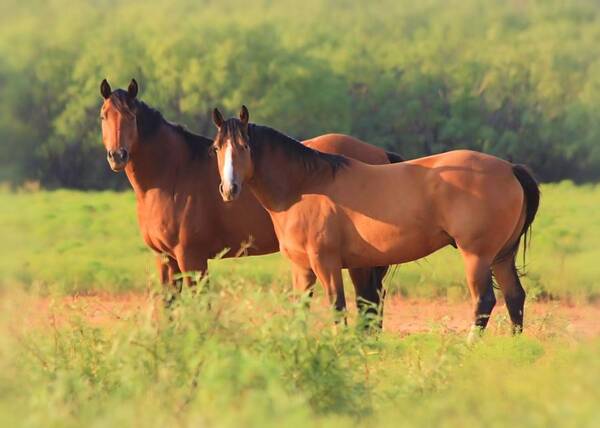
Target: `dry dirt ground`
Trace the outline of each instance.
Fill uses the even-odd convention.
[[[20,326],[50,326],[77,315],[93,325],[110,325],[129,318],[139,312],[149,309],[149,297],[144,294],[96,294],[64,297],[60,300],[39,299],[22,304],[16,312]],[[394,296],[386,300],[384,322],[384,331],[405,335],[417,332],[444,331],[461,333],[468,331],[471,324],[471,311],[469,301],[454,302],[441,299],[430,300],[404,298]],[[578,304],[555,301],[548,302],[527,302],[525,310],[526,320],[525,329],[526,335],[564,336],[576,339],[596,338],[600,336],[600,304]],[[509,330],[509,326],[506,308],[500,299],[492,315],[488,329],[503,334]],[[326,305],[322,300],[313,307]],[[354,311],[355,307],[349,307],[350,312]]]

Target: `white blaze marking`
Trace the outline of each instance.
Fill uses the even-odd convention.
[[[224,168],[223,173],[224,179],[224,183],[225,187],[230,187],[234,179],[233,170],[232,148],[229,140],[228,142],[225,153]]]

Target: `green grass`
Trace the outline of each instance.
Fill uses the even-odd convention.
[[[0,234],[3,238],[0,285],[3,289],[32,287],[67,293],[103,290],[112,291],[142,290],[155,283],[157,278],[153,256],[143,243],[137,226],[134,196],[129,192],[80,192],[61,190],[50,192],[0,192]],[[544,185],[541,208],[535,223],[532,245],[527,254],[527,275],[523,280],[530,297],[549,296],[576,299],[596,299],[600,294],[600,231],[600,217],[597,213],[600,202],[600,186],[578,186],[564,182],[556,185]],[[461,258],[453,248],[447,248],[427,258],[395,269],[387,281],[389,290],[411,296],[442,296],[462,298],[467,295]],[[279,254],[264,257],[216,261],[209,263],[213,277],[232,278],[242,276],[261,286],[288,287],[290,282],[288,264]]]
[[[154,316],[158,301],[151,300],[134,314],[98,328],[83,321],[83,310],[76,309],[67,316],[58,307],[52,312],[59,321],[55,327],[29,327],[17,322],[22,305],[31,305],[30,297],[3,300],[0,343],[0,422],[5,426],[85,427],[124,426],[164,427],[315,426],[331,427],[354,426],[439,426],[456,427],[472,426],[593,427],[599,423],[600,341],[575,343],[561,330],[515,338],[493,332],[469,347],[462,336],[436,329],[402,338],[389,332],[375,338],[352,328],[334,328],[329,314],[309,313],[284,294],[256,287],[241,279],[234,281],[213,281],[207,294],[183,297],[169,315]]]
[[[141,242],[135,218],[134,198],[131,193],[82,193],[69,191],[0,193],[0,223],[4,246],[0,266],[2,272],[0,300],[0,426],[52,427],[157,426],[196,427],[309,426],[330,427],[465,426],[592,427],[600,425],[600,342],[596,337],[577,342],[564,323],[529,316],[525,336],[509,337],[505,317],[475,345],[467,345],[464,337],[434,323],[429,331],[402,337],[390,331],[374,337],[354,327],[335,328],[328,310],[308,312],[282,289],[289,284],[287,263],[278,255],[260,258],[211,262],[210,288],[194,296],[187,291],[168,314],[161,310],[160,299],[150,297],[140,308],[98,325],[87,320],[85,303],[75,302],[65,311],[64,294],[79,291],[159,291],[152,255]],[[595,211],[600,202],[600,187],[565,184],[543,186],[543,201],[529,257],[526,285],[530,297],[548,295],[592,300],[600,291],[598,264],[600,223]],[[390,289],[411,295],[461,297],[466,294],[460,260],[451,248],[417,263],[402,266],[389,280]],[[26,313],[36,312],[44,295],[50,303],[48,322],[36,323]]]

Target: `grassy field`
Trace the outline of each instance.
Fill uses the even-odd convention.
[[[579,343],[557,325],[542,332],[530,328],[523,337],[514,338],[492,330],[475,345],[466,345],[465,336],[433,326],[430,331],[404,336],[388,332],[374,338],[352,327],[334,329],[329,312],[307,312],[301,304],[294,305],[286,294],[258,287],[241,278],[231,281],[216,281],[209,292],[195,296],[186,295],[168,315],[161,312],[160,299],[149,299],[129,316],[114,312],[112,321],[99,325],[87,322],[82,304],[70,302],[68,313],[57,299],[49,302],[49,321],[38,325],[25,315],[38,309],[39,301],[26,294],[3,299],[0,342],[0,422],[2,426],[63,427],[143,426],[216,427],[313,426],[331,427],[354,426],[444,426],[449,427],[480,426],[595,427],[600,423],[600,359],[600,341],[591,337]]]
[[[0,233],[3,238],[0,287],[4,289],[17,288],[33,289],[56,293],[88,292],[100,290],[114,292],[146,289],[157,280],[153,256],[142,242],[136,222],[134,197],[132,193],[94,192],[85,193],[61,190],[52,192],[0,192]],[[592,300],[600,296],[600,229],[600,186],[576,186],[565,182],[560,184],[543,186],[542,204],[535,223],[532,244],[527,256],[525,286],[530,298],[549,297]],[[387,280],[389,290],[409,296],[462,298],[467,296],[461,259],[454,249],[447,248],[427,258],[395,269]],[[242,277],[259,286],[280,288],[289,286],[288,264],[279,254],[264,257],[210,262],[210,268],[214,277]]]
[[[580,339],[563,323],[529,317],[525,336],[510,338],[507,326],[494,328],[478,343],[467,346],[464,335],[434,324],[426,331],[403,336],[389,330],[377,337],[364,334],[351,318],[350,327],[334,329],[330,313],[324,310],[308,312],[284,291],[289,285],[287,263],[278,255],[252,259],[211,262],[211,288],[203,294],[185,296],[166,314],[159,301],[153,260],[138,234],[132,193],[0,192],[0,226],[4,243],[0,266],[0,423],[4,426],[57,427],[152,426],[232,426],[385,426],[488,426],[591,427],[600,425],[600,342],[597,336]],[[551,295],[581,303],[596,299],[600,292],[599,250],[600,220],[595,212],[600,204],[600,187],[565,184],[543,186],[543,204],[535,226],[525,282],[530,299]],[[462,298],[466,295],[460,260],[451,248],[422,261],[401,267],[387,282],[390,289],[408,296]],[[91,291],[147,293],[143,303],[127,313],[106,307],[107,323],[91,322],[84,302],[65,301],[64,294]],[[543,322],[546,328],[533,328]]]

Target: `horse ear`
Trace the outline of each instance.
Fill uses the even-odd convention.
[[[104,99],[108,99],[110,96],[112,92],[111,88],[107,80],[105,79],[103,79],[100,86],[100,92]]]
[[[131,99],[135,99],[138,93],[138,85],[135,79],[132,78],[132,79],[128,87],[128,94]]]
[[[219,130],[224,122],[224,121],[223,117],[221,113],[218,109],[219,108],[214,108],[213,112],[212,113],[212,118],[213,122],[216,126]]]
[[[246,106],[244,104],[241,108],[239,116],[241,121],[244,126],[247,126],[249,121],[249,112]]]

